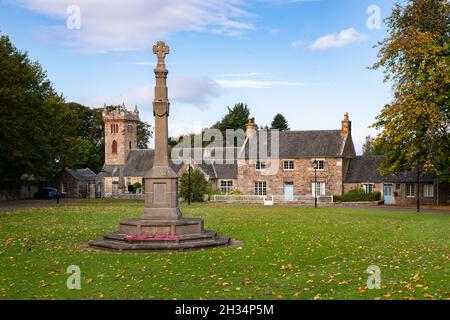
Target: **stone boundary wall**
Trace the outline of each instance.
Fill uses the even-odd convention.
[[[13,190],[0,190],[0,201],[17,200],[31,199],[35,196],[34,195],[39,189],[40,188],[36,185],[31,185],[27,186],[23,186],[19,189]]]
[[[367,202],[347,202],[339,203],[333,202],[335,203],[327,202],[318,202],[318,207],[372,207],[381,205],[384,201],[369,201]],[[212,204],[235,205],[239,205],[260,206],[264,206],[261,201],[250,201],[228,200],[217,200],[207,202]],[[315,202],[293,201],[285,201],[283,202],[275,202],[273,206],[288,206],[309,207],[313,207]]]

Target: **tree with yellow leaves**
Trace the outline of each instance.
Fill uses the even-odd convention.
[[[392,14],[386,21],[388,32],[387,38],[378,44],[380,48],[378,56],[379,60],[372,69],[384,69],[385,81],[392,83],[393,101],[386,105],[378,116],[374,127],[382,130],[375,141],[376,145],[385,152],[387,159],[383,166],[384,173],[397,173],[419,167],[423,172],[434,173],[439,181],[450,182],[450,114],[449,105],[450,83],[450,3],[446,0],[400,0],[395,4]]]

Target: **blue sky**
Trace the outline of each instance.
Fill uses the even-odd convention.
[[[40,62],[57,90],[63,93],[67,100],[79,102],[93,107],[99,107],[106,103],[125,103],[130,109],[138,104],[143,120],[153,123],[151,102],[153,98],[153,65],[155,58],[150,50],[156,40],[165,40],[172,49],[166,60],[169,71],[169,91],[171,102],[170,132],[174,135],[195,131],[213,124],[226,113],[226,107],[239,102],[247,102],[257,123],[261,125],[269,124],[277,112],[284,114],[288,120],[291,128],[296,130],[337,129],[345,112],[349,112],[353,125],[353,134],[358,153],[366,135],[377,133],[369,127],[381,109],[390,99],[390,86],[383,83],[382,72],[366,69],[376,61],[377,50],[371,47],[385,37],[386,31],[382,23],[380,29],[367,28],[368,7],[374,5],[381,9],[381,19],[389,16],[393,0],[161,0],[14,0],[0,0],[0,31],[8,36],[19,49],[28,51],[31,58]],[[65,23],[74,11],[68,10],[70,5],[77,5],[80,10],[80,29],[69,29]]]

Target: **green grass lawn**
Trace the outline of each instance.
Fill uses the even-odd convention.
[[[79,245],[116,229],[120,219],[140,216],[143,210],[143,201],[92,200],[66,206],[34,209],[0,214],[0,299],[351,299],[450,299],[450,267],[449,242],[450,214],[419,214],[412,212],[371,211],[367,209],[324,209],[263,207],[228,207],[204,205],[182,206],[184,216],[204,218],[206,228],[243,241],[243,247],[226,247],[197,251],[166,253],[118,253],[96,252],[80,249]],[[82,273],[82,290],[69,291],[66,286],[66,268],[71,265],[79,265]],[[367,269],[371,264],[381,267],[382,289],[366,291]]]

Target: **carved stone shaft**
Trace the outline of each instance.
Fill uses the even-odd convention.
[[[145,204],[144,219],[165,220],[176,220],[181,218],[181,213],[178,207],[178,175],[169,167],[168,154],[168,120],[170,103],[168,97],[167,79],[168,71],[165,64],[165,56],[170,52],[169,48],[164,42],[160,41],[153,47],[153,53],[157,55],[158,61],[157,65],[154,71],[156,80],[154,101],[153,102],[153,109],[155,120],[155,150],[153,167],[148,173],[145,178]]]

